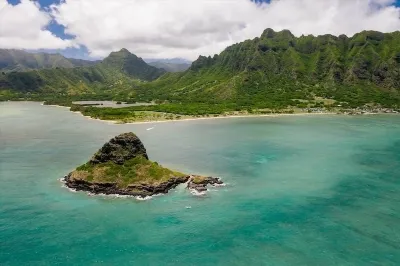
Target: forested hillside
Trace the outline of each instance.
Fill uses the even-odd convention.
[[[294,99],[312,99],[316,96],[335,99],[358,105],[370,102],[381,103],[388,105],[399,104],[400,76],[400,32],[388,33],[365,31],[357,34],[350,38],[343,35],[339,36],[325,35],[316,37],[312,36],[302,36],[297,38],[287,30],[276,32],[271,29],[266,29],[260,37],[230,46],[219,55],[208,57],[201,56],[194,62],[189,70],[183,73],[165,75],[157,81],[143,85],[139,91],[139,97],[144,99],[157,98],[172,100],[192,102],[234,102],[244,106],[249,105],[277,107],[292,104]]]
[[[320,36],[306,36],[296,37],[288,30],[277,32],[267,28],[260,37],[230,46],[220,54],[212,57],[200,56],[187,71],[180,73],[169,73],[151,66],[125,49],[112,53],[100,63],[91,67],[43,70],[19,73],[4,73],[0,78],[0,90],[11,92],[33,93],[38,97],[44,93],[58,92],[59,95],[73,95],[90,99],[105,93],[107,97],[137,101],[157,100],[177,103],[226,104],[242,107],[269,108],[280,108],[319,98],[342,102],[352,106],[358,106],[370,103],[377,103],[386,106],[400,106],[400,32],[388,33],[365,31],[351,37],[326,35]]]
[[[69,68],[87,66],[92,66],[98,63],[100,61],[95,61],[83,60],[79,59],[67,58],[59,54],[39,53],[30,53],[22,50],[6,49],[0,49],[0,72],[26,71],[37,69],[62,68]]]
[[[35,70],[24,72],[1,73],[0,78],[0,90],[10,92],[25,93],[40,95],[68,96],[73,96],[86,95],[88,97],[106,92],[116,94],[120,91],[130,88],[139,81],[150,81],[156,79],[166,71],[148,65],[140,58],[123,48],[121,51],[112,53],[102,61],[94,66],[86,67],[62,68]]]

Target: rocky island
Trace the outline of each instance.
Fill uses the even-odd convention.
[[[66,186],[77,191],[85,191],[97,194],[104,194],[109,195],[113,194],[143,197],[166,193],[180,184],[187,183],[187,188],[200,193],[206,191],[208,185],[222,185],[223,183],[219,178],[198,176],[199,175],[189,175],[178,172],[162,167],[158,163],[150,161],[145,148],[141,141],[135,134],[131,133],[124,133],[113,138],[108,142],[97,152],[93,156],[89,161],[64,177]]]

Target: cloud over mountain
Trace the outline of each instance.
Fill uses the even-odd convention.
[[[58,22],[66,26],[69,33],[77,36],[77,42],[86,45],[92,54],[96,56],[103,56],[113,50],[125,47],[133,52],[145,57],[173,57],[178,56],[193,59],[200,54],[210,54],[217,53],[232,43],[259,36],[264,29],[268,27],[278,30],[289,29],[296,35],[307,34],[346,34],[350,35],[363,30],[395,31],[400,29],[399,9],[391,5],[394,1],[384,0],[323,0],[319,1],[311,0],[275,0],[270,3],[258,4],[248,0],[198,0],[194,1],[180,0],[121,0],[117,1],[99,0],[67,0],[60,5],[53,7],[53,12]]]
[[[276,30],[289,29],[296,35],[307,34],[345,34],[350,35],[363,30],[376,30],[386,32],[400,30],[400,9],[394,6],[395,0],[273,0],[269,3],[258,3],[248,0],[198,0],[194,1],[180,0],[66,0],[52,6],[47,13],[39,10],[37,6],[31,2],[24,0],[20,5],[29,6],[37,15],[31,28],[35,29],[33,33],[19,36],[21,47],[34,49],[47,38],[46,45],[56,49],[71,44],[55,37],[42,28],[50,21],[50,15],[60,24],[66,28],[66,32],[74,37],[73,43],[86,46],[93,57],[101,57],[124,47],[141,57],[155,58],[183,57],[194,60],[199,54],[210,55],[219,52],[230,44],[259,36],[265,28],[272,28]],[[13,33],[11,26],[5,30],[4,23],[16,19],[17,13],[6,18],[1,16],[0,27],[0,44],[3,37],[10,39]],[[27,27],[25,20],[33,21],[32,18],[20,18],[22,27]],[[18,6],[9,8],[16,13]],[[20,8],[18,14],[23,14]]]

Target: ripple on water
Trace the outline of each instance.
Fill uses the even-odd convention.
[[[348,117],[343,116],[256,118],[207,120],[157,124],[156,130],[148,131],[149,125],[112,125],[74,115],[66,109],[43,106],[38,103],[0,103],[0,232],[0,265],[56,264],[65,265],[96,264],[182,265],[265,265],[400,265],[400,179],[400,118],[396,116]],[[72,193],[61,186],[57,179],[86,161],[102,144],[113,136],[126,131],[134,131],[143,141],[151,159],[171,168],[184,172],[223,177],[228,186],[224,188],[211,188],[206,196],[194,197],[182,186],[165,195],[142,201],[130,198],[122,199],[111,196],[88,197],[85,193]]]

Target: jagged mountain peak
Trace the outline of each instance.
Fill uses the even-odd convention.
[[[158,77],[167,71],[154,67],[147,64],[143,59],[128,51],[128,50],[124,48],[116,52],[113,52],[107,57],[102,61],[102,65],[111,68],[121,71],[130,76],[144,80],[152,80]]]
[[[262,40],[264,38],[270,39],[271,38],[281,37],[279,38],[295,38],[295,37],[291,32],[291,31],[286,29],[279,31],[274,31],[274,30],[270,28],[266,28],[268,29],[265,29],[261,36]]]

